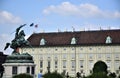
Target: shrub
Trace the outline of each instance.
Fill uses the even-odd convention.
[[[56,72],[50,73],[52,72],[48,73],[47,73],[42,76],[45,78],[63,78],[63,76]]]
[[[19,74],[12,77],[13,78],[32,78],[34,77],[28,74],[22,73],[24,74]]]
[[[86,77],[84,78],[112,78],[108,76],[106,76],[108,75],[102,72],[98,72],[100,73],[93,73],[93,74]]]

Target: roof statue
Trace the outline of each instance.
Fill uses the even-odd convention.
[[[19,53],[17,51],[18,47],[27,46],[31,46],[27,40],[25,40],[25,35],[24,30],[20,30],[22,31],[19,30],[27,24],[24,24],[20,26],[16,29],[15,38],[10,42],[12,43],[6,43],[6,45],[4,49],[5,51],[10,45],[10,48],[14,49],[13,53]]]

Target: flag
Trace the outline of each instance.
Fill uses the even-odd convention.
[[[36,29],[38,26],[38,24],[36,24],[35,27]]]
[[[31,26],[29,27],[31,27],[35,24],[33,23],[29,25]]]

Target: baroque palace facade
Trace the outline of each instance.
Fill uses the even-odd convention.
[[[108,67],[108,72],[114,72],[119,75],[120,71],[120,30],[118,29],[116,30],[105,30],[87,31],[83,31],[67,32],[41,33],[33,33],[28,39],[28,40],[32,46],[32,48],[28,47],[22,47],[19,49],[20,53],[27,52],[33,56],[34,61],[36,65],[36,76],[38,73],[42,73],[43,74],[47,72],[48,70],[48,69],[52,72],[56,71],[60,73],[65,72],[67,73],[68,72],[70,76],[75,76],[77,72],[79,72],[83,75],[90,75],[88,74],[92,73],[92,69],[95,63],[100,60],[106,63]]]

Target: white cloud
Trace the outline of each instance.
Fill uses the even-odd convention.
[[[114,14],[114,17],[117,17],[115,18],[120,17],[120,12],[116,11]]]
[[[66,15],[71,14],[69,15],[74,14],[75,14],[76,11],[76,14],[79,10],[76,6],[71,4],[72,3],[66,2],[64,2],[60,5],[56,6],[52,5],[45,9],[44,9],[43,13],[48,14],[54,12],[52,13],[57,13]]]
[[[22,22],[22,19],[21,21],[20,17],[15,16],[12,14],[6,11],[0,11],[0,23],[5,24],[18,24]]]
[[[120,18],[120,12],[118,11],[115,12],[107,11],[101,9],[95,5],[87,3],[78,5],[71,4],[70,2],[64,2],[59,5],[52,5],[43,10],[44,15],[45,14],[48,14],[55,13],[63,15],[70,15],[82,17],[88,18],[92,17],[99,18]]]

